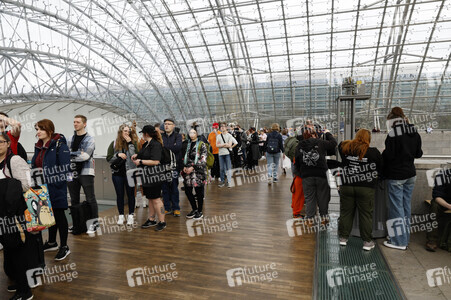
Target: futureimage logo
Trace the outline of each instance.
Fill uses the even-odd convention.
[[[250,267],[241,267],[227,270],[226,273],[228,284],[231,287],[242,286],[240,285],[251,283],[266,282],[270,282],[278,277],[278,273],[276,270],[276,263],[272,263],[258,266],[257,265]]]

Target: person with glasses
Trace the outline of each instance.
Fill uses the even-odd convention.
[[[178,186],[179,183],[178,178],[180,171],[182,167],[182,138],[180,134],[175,131],[175,123],[173,119],[168,118],[164,120],[164,131],[161,135],[163,141],[164,147],[172,151],[176,157],[177,165],[176,170],[173,171],[172,181],[167,183],[166,182],[162,184],[163,198],[165,210],[165,214],[172,214],[176,217],[180,217],[179,193]]]
[[[20,234],[14,222],[4,222],[13,216],[23,227],[25,220],[24,212],[26,205],[22,194],[31,187],[30,169],[26,161],[12,152],[10,136],[5,132],[1,132],[0,137],[0,215],[3,224],[4,233],[0,235],[0,241],[3,245],[4,271],[12,283],[7,289],[10,292],[15,292],[13,299],[29,299],[33,296],[30,287],[33,288],[39,285],[29,286],[26,275],[26,270],[45,266],[44,255],[42,244],[42,236],[41,232],[32,234],[25,230]],[[14,224],[10,227],[6,224]]]

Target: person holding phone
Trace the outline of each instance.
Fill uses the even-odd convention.
[[[112,179],[115,189],[117,197],[117,205],[119,216],[117,223],[119,225],[123,225],[125,220],[124,211],[124,193],[127,193],[129,213],[127,217],[127,225],[132,225],[134,221],[135,195],[133,187],[129,186],[126,176],[127,171],[136,168],[136,167],[132,160],[132,156],[136,153],[138,139],[133,139],[131,135],[131,129],[127,124],[122,124],[119,128],[117,134],[117,138],[109,145],[107,157],[106,158],[110,165],[112,172]]]

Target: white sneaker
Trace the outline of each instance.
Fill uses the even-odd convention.
[[[385,246],[389,248],[400,250],[406,250],[407,248],[407,246],[398,246],[393,244],[388,241],[385,241],[383,242],[384,246]]]
[[[97,225],[91,224],[89,227],[87,232],[85,232],[89,235],[95,235],[95,233],[99,227],[99,225]]]
[[[375,246],[375,242],[371,240],[371,241],[368,242],[364,241],[363,246],[363,250],[368,251],[374,248]]]
[[[124,215],[119,215],[118,222],[117,220],[117,225],[123,225],[125,220]]]
[[[127,218],[127,225],[129,225],[129,226],[133,225],[134,221],[134,217],[133,214],[129,214]]]

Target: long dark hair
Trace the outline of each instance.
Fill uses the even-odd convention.
[[[161,135],[158,131],[155,130],[154,132],[149,134],[150,133],[147,133],[151,138],[156,140],[161,143],[162,147],[163,145],[163,141]]]

